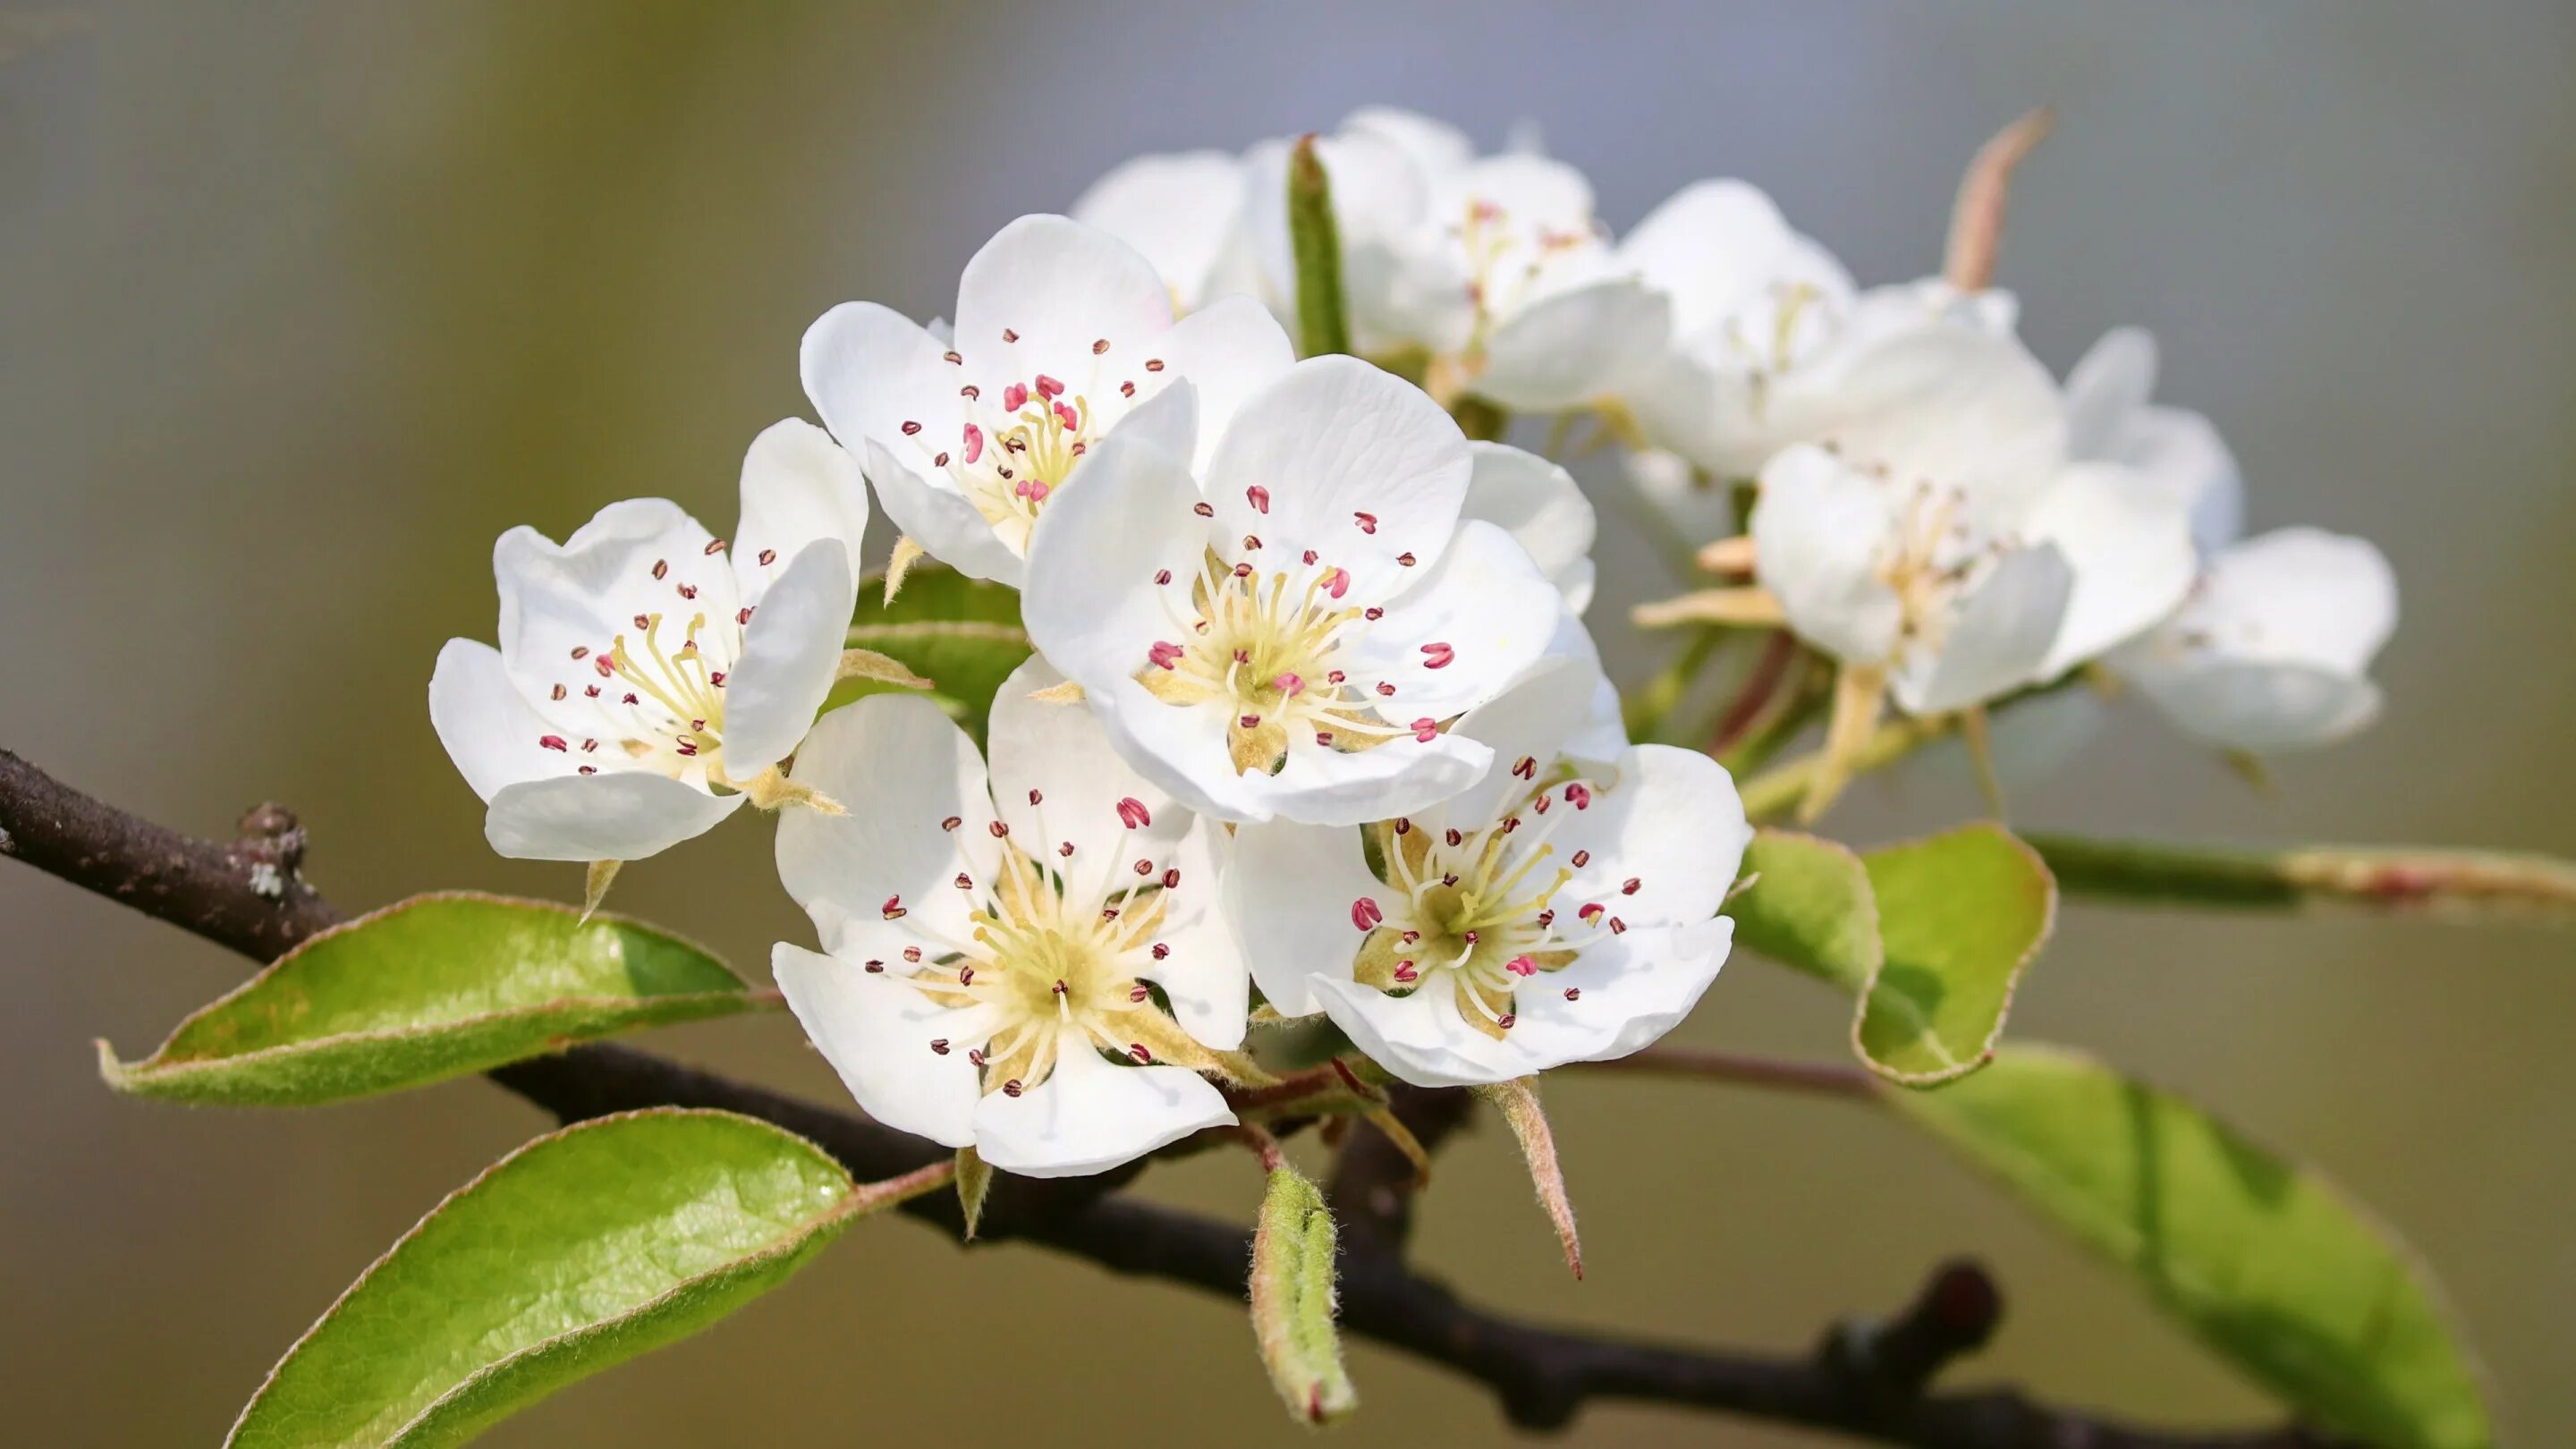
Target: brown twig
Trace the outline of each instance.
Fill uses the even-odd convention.
[[[2036,1403],[2008,1389],[1933,1396],[1920,1390],[1943,1365],[1986,1340],[2001,1309],[1989,1283],[1980,1294],[1942,1285],[1973,1269],[1952,1265],[1890,1326],[1837,1329],[1814,1355],[1780,1356],[1681,1347],[1527,1324],[1482,1311],[1405,1265],[1399,1252],[1407,1195],[1375,1192],[1375,1180],[1410,1181],[1413,1167],[1389,1146],[1395,1167],[1363,1147],[1374,1133],[1355,1130],[1334,1185],[1348,1223],[1375,1231],[1374,1247],[1347,1237],[1340,1291],[1344,1328],[1475,1379],[1493,1389],[1513,1424],[1539,1429],[1565,1425],[1588,1400],[1617,1399],[1685,1405],[1845,1433],[1918,1449],[2319,1449],[2326,1443],[2294,1427],[2196,1437],[2125,1426]],[[295,878],[291,819],[266,812],[261,835],[231,844],[193,840],[95,801],[0,749],[0,851],[263,962],[342,917]],[[811,1139],[868,1182],[946,1162],[950,1150],[865,1119],[616,1045],[587,1045],[495,1070],[490,1078],[566,1123],[659,1104],[719,1108],[762,1119]],[[1121,1273],[1185,1284],[1232,1299],[1243,1294],[1251,1240],[1243,1227],[1119,1194],[1133,1171],[1088,1179],[997,1179],[975,1242],[1017,1240],[1044,1245]],[[1393,1109],[1425,1144],[1435,1144],[1464,1118],[1466,1094],[1398,1089]],[[951,1193],[910,1199],[900,1210],[961,1232],[961,1209]],[[284,887],[272,893],[262,863],[279,872]]]

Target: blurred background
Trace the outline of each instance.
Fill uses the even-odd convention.
[[[2576,672],[2566,663],[2576,532],[2576,11],[2557,0],[2477,5],[1493,5],[1369,4],[0,6],[0,630],[0,745],[155,819],[214,835],[263,797],[291,803],[313,832],[309,875],[350,910],[439,886],[577,896],[578,871],[497,861],[426,720],[423,688],[441,640],[492,634],[491,540],[521,520],[560,536],[614,497],[667,494],[727,527],[741,450],[761,425],[805,410],[794,353],[806,322],[847,297],[945,314],[964,258],[1013,215],[1057,208],[1122,157],[1328,126],[1357,103],[1391,101],[1455,119],[1491,147],[1525,117],[1593,178],[1616,227],[1697,176],[1750,177],[1871,282],[1932,271],[1960,165],[1994,127],[2045,99],[2062,122],[2019,183],[2001,265],[2039,354],[2062,370],[2108,325],[2145,323],[2164,343],[2163,399],[2210,412],[2246,464],[2254,527],[2304,521],[2377,539],[2406,590],[2380,727],[2347,747],[2285,762],[2265,799],[2132,706],[2074,767],[2014,797],[2021,822],[2120,834],[2576,848]],[[477,1082],[313,1114],[196,1112],[113,1099],[95,1078],[91,1037],[135,1055],[246,971],[240,960],[27,870],[0,867],[0,1389],[19,1443],[211,1445],[284,1347],[442,1193],[545,1124]],[[2533,926],[2187,918],[2078,906],[2023,989],[2014,1031],[2094,1047],[2335,1173],[2435,1264],[2494,1374],[2508,1440],[2576,1438],[2567,1345],[2576,1281],[2570,938]],[[1422,1261],[1508,1311],[1684,1339],[1798,1349],[1836,1315],[1893,1309],[1943,1254],[1983,1254],[2009,1290],[2006,1331],[1953,1381],[2020,1380],[2055,1398],[2191,1425],[2271,1417],[2133,1292],[1900,1125],[1853,1108],[1688,1084],[1566,1077],[1549,1094],[1592,1258],[1589,1282],[1568,1282],[1505,1135],[1489,1125],[1446,1156],[1418,1244]],[[902,1442],[957,1427],[1039,1442],[1305,1443],[1268,1395],[1239,1307],[1018,1249],[963,1255],[911,1223],[883,1222],[717,1331],[563,1394],[491,1435],[493,1445]],[[751,819],[626,873],[616,903],[683,928],[758,974],[772,940],[805,938]],[[1509,1433],[1486,1394],[1363,1345],[1347,1446],[1496,1441]],[[1749,958],[1733,965],[1679,1040],[1771,1051],[1835,1051],[1846,1009],[1821,989]],[[653,1045],[823,1097],[838,1088],[783,1016],[673,1032]],[[1669,1411],[1596,1406],[1571,1442],[1788,1446],[1822,1440]],[[1836,820],[1850,839],[1881,839],[1971,813],[1966,789],[1927,774],[1866,786]],[[1631,679],[1656,659],[1618,620],[1668,583],[1651,548],[1614,522],[1594,621]],[[1246,1217],[1258,1188],[1247,1163],[1221,1156],[1150,1174],[1144,1192]],[[976,1329],[1010,1335],[1007,1357],[956,1349]]]

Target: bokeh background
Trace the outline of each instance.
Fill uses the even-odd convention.
[[[1395,101],[1454,118],[1490,145],[1524,117],[1593,176],[1614,225],[1704,174],[1752,177],[1870,281],[1932,269],[1958,168],[1982,136],[2036,100],[2063,116],[2018,189],[2002,263],[2038,352],[2062,369],[2107,325],[2147,323],[2165,344],[2165,397],[2212,413],[2246,463],[2256,526],[2303,520],[2376,538],[2404,580],[2405,622],[2381,669],[2392,707],[2375,733],[2283,767],[2266,799],[2132,708],[2071,768],[2015,797],[2023,821],[2115,833],[2573,848],[2576,541],[2576,12],[2557,0],[2427,5],[1369,4],[0,6],[0,743],[142,813],[211,834],[262,797],[291,802],[312,828],[311,876],[353,909],[441,885],[571,896],[575,871],[498,862],[426,722],[422,688],[443,638],[491,633],[490,540],[520,520],[561,535],[610,498],[664,493],[725,526],[741,449],[762,424],[802,412],[794,347],[810,318],[852,296],[943,314],[972,247],[1017,213],[1058,208],[1123,156],[1325,127],[1358,102]],[[0,872],[0,1394],[14,1442],[66,1446],[214,1443],[275,1356],[420,1211],[542,1123],[478,1082],[314,1113],[196,1112],[112,1099],[93,1074],[92,1036],[136,1054],[245,970],[237,959],[23,869]],[[2510,1439],[2576,1437],[2576,1379],[2564,1372],[2576,1285],[2576,1064],[2570,939],[2535,926],[2190,918],[2076,906],[2024,990],[2015,1031],[2092,1045],[2337,1173],[2436,1264],[2493,1371]],[[1483,1130],[1446,1157],[1418,1245],[1427,1264],[1513,1312],[1690,1339],[1796,1348],[1835,1315],[1892,1308],[1942,1254],[1984,1254],[2011,1292],[2002,1340],[1956,1374],[2187,1424],[2269,1415],[2130,1290],[1902,1127],[1855,1108],[1689,1085],[1570,1076],[1550,1091],[1593,1267],[1568,1283],[1502,1132]],[[1304,1443],[1270,1400],[1237,1307],[1017,1249],[963,1255],[911,1223],[857,1231],[792,1286],[703,1337],[564,1394],[491,1435],[494,1445],[904,1442],[938,1432],[1034,1443]],[[770,877],[766,827],[748,820],[626,874],[617,895],[748,965],[806,930]],[[1491,1442],[1508,1432],[1485,1394],[1363,1345],[1347,1446]],[[1680,1039],[1755,1050],[1833,1051],[1844,1011],[1820,990],[1750,959],[1734,964]],[[656,1045],[821,1096],[837,1088],[783,1017],[679,1031]],[[1574,1443],[1795,1445],[1801,1434],[1609,1405],[1581,1418]],[[1838,824],[1879,839],[1973,810],[1959,786],[1925,775],[1864,788]],[[1246,1164],[1221,1157],[1151,1174],[1143,1191],[1241,1215],[1257,1190]],[[1666,584],[1652,551],[1615,524],[1599,625]],[[1631,636],[1612,655],[1632,676],[1654,660]]]

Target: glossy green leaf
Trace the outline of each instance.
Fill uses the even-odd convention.
[[[2016,1190],[2052,1222],[2134,1275],[2206,1343],[2313,1421],[2385,1449],[2489,1449],[2494,1439],[2478,1374],[2431,1281],[2403,1245],[2314,1171],[2283,1160],[2184,1101],[2065,1049],[2015,1044],[2002,1048],[1987,1069],[1934,1092],[1886,1093],[1886,1102]]]
[[[586,923],[564,905],[466,893],[419,896],[314,936],[235,990],[189,1017],[150,1058],[125,1064],[99,1042],[102,1075],[121,1092],[205,1103],[244,1105],[309,1105],[381,1093],[469,1074],[627,1030],[739,1013],[773,1004],[700,947],[656,928],[616,917],[594,916]]]
[[[2047,938],[2054,920],[2055,885],[2036,853],[2000,825],[1982,821],[1913,842],[1872,850],[1862,857],[1876,903],[1882,960],[1867,980],[1854,1026],[1854,1047],[1873,1070],[1906,1086],[1932,1086],[1953,1080],[1984,1065],[2002,1031],[2019,976]]]
[[[994,693],[1009,674],[1034,651],[1021,623],[1019,591],[925,562],[909,570],[893,603],[884,602],[881,575],[864,579],[847,644],[884,654],[934,682],[928,695],[981,742]],[[918,691],[880,682],[852,679],[837,684],[824,708],[835,708],[871,693]]]
[[[462,1444],[510,1413],[585,1376],[698,1331],[786,1279],[854,1218],[945,1181],[948,1165],[861,1189],[822,1149],[786,1131],[731,1113],[662,1108],[586,1122],[528,1143],[439,1205],[363,1275],[281,1361],[243,1412],[226,1443],[233,1449],[421,1449]]]
[[[1782,963],[1807,972],[1858,995],[1881,963],[1878,912],[1867,869],[1858,855],[1836,842],[1794,832],[1766,828],[1758,832],[1746,851],[1742,869],[1751,884],[1740,888],[1724,909],[1735,921],[1735,943]]]

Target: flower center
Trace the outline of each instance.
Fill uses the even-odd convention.
[[[1476,313],[1470,355],[1479,354],[1493,319],[1523,306],[1550,267],[1599,243],[1599,237],[1590,230],[1567,230],[1515,220],[1508,210],[1490,199],[1469,198],[1462,220],[1450,230],[1463,250],[1469,276],[1468,293]]]
[[[684,621],[659,611],[639,612],[603,646],[580,645],[570,649],[571,671],[552,685],[543,712],[561,733],[544,733],[538,742],[545,748],[588,758],[578,768],[583,775],[599,773],[598,757],[711,786],[727,785],[722,756],[727,675],[740,655],[743,633],[753,609],[714,616],[694,608]],[[653,581],[676,589],[683,601],[695,601],[701,590],[663,558],[652,565]],[[721,540],[708,544],[704,555],[718,570],[728,567]],[[730,599],[730,585],[719,590],[716,600]]]
[[[1898,595],[1902,618],[1899,647],[1935,651],[1941,649],[1953,621],[1955,599],[1976,572],[1992,558],[1992,549],[1980,545],[1965,517],[1965,491],[1925,481],[1914,489],[1898,522],[1896,534],[1877,565],[1878,578]]]
[[[953,433],[921,420],[903,420],[900,431],[932,468],[944,472],[1015,553],[1025,554],[1029,530],[1049,498],[1066,483],[1081,457],[1143,396],[1136,375],[1117,381],[1113,396],[1107,390],[1114,374],[1097,365],[1092,371],[1100,396],[1071,391],[1064,380],[1040,370],[997,383],[966,382],[960,385],[961,415]],[[1142,358],[1144,384],[1166,369],[1161,357]],[[1112,341],[1104,336],[1091,344],[1094,359],[1112,354]],[[1006,348],[1021,341],[1018,332],[1005,328],[999,340]],[[964,370],[966,356],[951,349],[945,361]],[[980,365],[970,375],[988,375]]]
[[[933,1053],[964,1052],[979,1070],[985,1090],[1016,1096],[1045,1082],[1067,1051],[1098,1051],[1139,1066],[1161,1061],[1196,1067],[1214,1064],[1215,1056],[1179,1030],[1140,978],[1171,949],[1155,939],[1167,924],[1169,894],[1181,883],[1178,867],[1143,855],[1131,861],[1078,861],[1069,842],[1060,844],[1051,861],[1030,854],[997,823],[1003,842],[996,879],[982,882],[961,871],[954,884],[975,899],[962,940],[914,926],[923,944],[904,948],[901,964],[876,958],[863,963],[869,973],[893,972],[940,1005],[969,1012],[947,1028],[958,1035],[931,1040]],[[887,919],[901,919],[909,913],[899,897],[884,904]]]
[[[1578,850],[1563,864],[1549,838],[1563,821],[1591,808],[1595,788],[1583,779],[1556,779],[1530,793],[1490,824],[1472,833],[1400,819],[1369,828],[1386,893],[1352,902],[1353,925],[1366,933],[1355,961],[1355,980],[1396,997],[1427,989],[1451,990],[1464,1021],[1499,1039],[1516,1021],[1515,993],[1541,973],[1562,970],[1593,942],[1628,929],[1605,903],[1559,899],[1590,855]],[[1536,776],[1536,761],[1526,757],[1513,768],[1522,779]],[[1632,879],[1620,888],[1632,894],[1642,883]],[[1563,988],[1568,999],[1580,997],[1577,988]]]
[[[1310,551],[1298,568],[1264,573],[1249,562],[1229,564],[1209,549],[1198,577],[1191,582],[1187,616],[1171,604],[1168,575],[1157,578],[1159,598],[1178,638],[1154,643],[1135,679],[1168,705],[1218,708],[1224,712],[1230,756],[1238,773],[1274,773],[1284,766],[1291,740],[1303,730],[1319,745],[1343,751],[1366,749],[1398,735],[1426,736],[1437,724],[1427,719],[1399,726],[1380,719],[1375,700],[1395,695],[1394,684],[1357,681],[1344,666],[1356,626],[1376,619],[1382,610],[1342,606],[1350,581],[1344,568],[1318,564]],[[1246,539],[1247,552],[1258,548],[1258,539]]]

